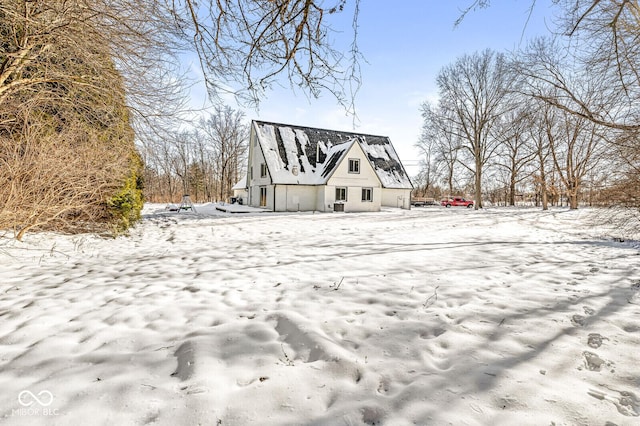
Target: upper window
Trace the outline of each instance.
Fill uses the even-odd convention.
[[[348,166],[349,164],[349,173],[360,173],[360,160],[358,159],[351,159],[347,160],[349,161]]]
[[[266,163],[261,163],[260,173],[260,177],[263,178],[267,177],[267,167]]]
[[[362,188],[362,201],[365,202],[372,202],[372,192],[373,192],[372,188]]]
[[[335,200],[338,201],[347,201],[347,188],[345,187],[336,187],[336,193]]]

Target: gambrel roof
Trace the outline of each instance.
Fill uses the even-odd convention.
[[[338,131],[259,121],[253,121],[252,126],[260,146],[274,184],[297,184],[316,185],[325,184],[351,147],[355,142],[361,147],[384,188],[409,189],[414,188],[388,137]]]

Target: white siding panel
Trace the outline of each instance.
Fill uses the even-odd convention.
[[[307,185],[276,185],[276,206],[275,211],[285,212],[306,211],[312,211],[316,210],[317,194],[317,190],[322,187]]]
[[[410,196],[411,190],[403,189],[398,189],[382,188],[382,206],[391,207],[396,207],[400,208],[409,209],[410,207]]]

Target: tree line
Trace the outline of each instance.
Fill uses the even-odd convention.
[[[192,201],[197,202],[228,201],[232,193],[232,187],[246,174],[246,157],[248,145],[248,126],[245,122],[243,113],[226,106],[217,106],[212,113],[191,125],[189,129],[168,134],[162,138],[157,138],[145,144],[141,149],[144,165],[145,199],[152,202],[178,202],[184,194],[189,194]]]
[[[547,209],[549,204],[565,203],[573,210],[581,203],[640,206],[640,144],[638,140],[640,105],[639,41],[640,33],[640,10],[636,2],[595,0],[588,2],[558,1],[564,12],[553,36],[532,40],[525,48],[507,54],[488,50],[464,55],[441,69],[437,77],[439,101],[422,105],[423,126],[418,146],[422,152],[421,169],[417,179],[418,191],[428,196],[468,193],[476,199],[475,208],[482,208],[484,201],[514,206],[517,201],[528,201]],[[489,7],[488,2],[474,2],[478,6]]]

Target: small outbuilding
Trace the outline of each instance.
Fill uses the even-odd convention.
[[[247,185],[246,180],[247,176],[245,175],[242,179],[235,184],[232,188],[233,193],[232,200],[239,204],[245,204],[248,197]]]
[[[382,205],[410,209],[412,184],[391,142],[388,137],[258,121],[251,122],[248,162],[248,175],[244,181],[248,205],[275,211],[336,211],[355,212],[380,211]]]

